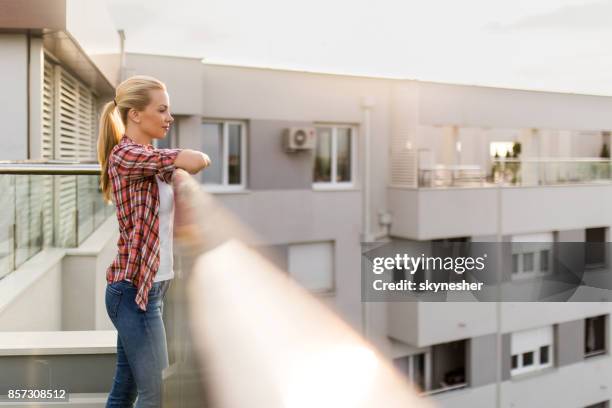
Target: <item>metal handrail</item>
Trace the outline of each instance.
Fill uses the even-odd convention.
[[[37,160],[7,161],[0,161],[0,174],[15,174],[26,175],[30,174],[53,175],[99,175],[101,170],[100,166],[97,162],[91,161],[81,161],[77,162],[73,161],[51,160]]]
[[[165,372],[165,393],[174,406],[185,404],[170,397],[191,397],[188,406],[206,406],[230,408],[331,407],[347,406],[363,408],[430,407],[430,402],[418,396],[418,391],[373,347],[318,299],[304,289],[254,248],[261,240],[245,227],[211,195],[202,190],[198,182],[185,171],[178,169],[173,178],[176,212],[174,229],[180,264],[174,289],[172,307],[184,307],[181,313],[173,316],[186,320],[189,327],[187,338],[175,339],[169,336],[170,343],[177,346],[178,361]],[[184,366],[191,364],[199,368],[199,377]],[[179,347],[187,344],[193,346],[187,352]],[[189,390],[195,384],[199,384],[200,390]]]
[[[426,171],[436,171],[440,170],[444,171],[445,170],[450,171],[457,170],[461,171],[462,170],[481,170],[481,165],[453,165],[435,164],[437,165],[425,166],[419,166],[419,170]]]
[[[611,163],[612,159],[607,158],[591,157],[548,157],[514,158],[508,158],[500,157],[498,158],[492,158],[493,162],[520,163],[528,162],[531,163],[575,163],[588,163],[592,162],[597,163],[601,162],[606,163]]]

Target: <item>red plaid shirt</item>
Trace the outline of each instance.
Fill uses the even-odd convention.
[[[129,278],[137,288],[136,303],[141,310],[146,311],[148,300],[148,294],[159,266],[160,241],[159,236],[159,192],[155,178],[158,174],[165,182],[171,183],[174,169],[174,161],[181,149],[157,149],[150,145],[138,144],[124,134],[120,141],[111,151],[108,161],[108,173],[112,188],[112,193],[116,207],[120,232],[117,257],[107,269],[106,278],[109,284]]]

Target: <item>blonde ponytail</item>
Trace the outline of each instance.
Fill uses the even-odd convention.
[[[97,144],[98,154],[98,159],[101,169],[100,185],[102,192],[104,201],[109,204],[112,199],[112,194],[110,181],[108,173],[108,161],[111,151],[119,142],[124,134],[127,123],[127,117],[130,109],[134,109],[142,112],[150,102],[151,98],[149,91],[156,89],[166,90],[165,84],[154,77],[141,75],[137,75],[129,78],[117,86],[115,98],[104,106],[101,117]]]
[[[108,159],[112,150],[119,142],[124,131],[123,125],[117,115],[114,101],[107,102],[103,109],[100,121],[99,132],[97,144],[98,155],[98,159],[101,169],[100,185],[105,203],[111,203],[111,189],[108,171]]]

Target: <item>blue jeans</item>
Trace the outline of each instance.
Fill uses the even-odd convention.
[[[106,285],[105,300],[107,312],[118,333],[117,344],[117,364],[112,388],[105,407],[132,407],[137,397],[136,408],[153,407],[161,407],[162,378],[162,370],[168,366],[168,355],[164,324],[162,318],[163,300],[171,280],[155,282],[149,292],[147,309],[146,313],[139,309],[135,301],[137,289],[131,282],[125,280]]]

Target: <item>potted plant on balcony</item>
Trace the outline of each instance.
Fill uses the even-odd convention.
[[[501,164],[499,160],[501,158],[496,150],[494,157],[494,161],[491,170],[491,182],[495,183],[499,182],[499,178],[504,176],[503,175]]]
[[[507,158],[518,160],[507,164],[512,176],[511,181],[512,184],[520,184],[520,170],[521,166],[519,161],[518,163],[519,156],[521,152],[521,142],[515,142],[512,147],[512,155],[508,150],[507,154]]]

